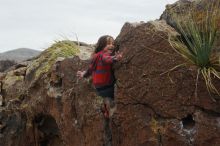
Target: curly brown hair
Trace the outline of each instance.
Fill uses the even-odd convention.
[[[103,35],[105,36],[102,36],[99,38],[97,43],[96,44],[95,50],[94,53],[97,53],[103,50],[111,39],[113,39],[114,40],[112,36],[107,35]]]

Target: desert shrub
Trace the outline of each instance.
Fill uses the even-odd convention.
[[[175,26],[180,35],[178,35],[169,37],[169,41],[171,45],[175,50],[178,53],[185,58],[187,65],[195,66],[198,70],[197,79],[198,82],[198,77],[201,73],[205,81],[209,93],[212,93],[220,95],[218,90],[216,88],[213,83],[213,79],[220,79],[220,59],[218,51],[214,50],[214,45],[217,39],[217,34],[219,33],[220,13],[220,9],[219,0],[215,0],[217,1],[212,1],[208,2],[202,9],[198,9],[197,5],[193,5],[188,9],[188,13],[180,14],[173,14],[172,19],[174,20]]]

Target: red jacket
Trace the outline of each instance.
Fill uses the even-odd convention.
[[[106,52],[102,50],[102,51],[99,52],[95,54],[94,55],[90,63],[90,65],[88,69],[84,75],[84,77],[87,77],[92,74],[93,81],[93,85],[97,88],[103,87],[106,86],[113,85],[115,81],[115,79],[112,68],[112,65],[115,61],[114,56],[111,56],[111,52]]]

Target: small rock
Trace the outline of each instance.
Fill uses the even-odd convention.
[[[64,60],[66,58],[62,57],[58,57],[56,60],[56,62],[60,62]]]
[[[62,93],[61,93],[60,89],[53,87],[49,87],[49,90],[48,88],[47,94],[49,97],[60,98],[62,97]]]
[[[28,67],[21,67],[15,70],[14,71],[14,75],[19,76],[25,76],[27,68]]]
[[[15,69],[17,69],[23,67],[27,67],[28,66],[28,62],[20,62],[22,63],[17,63],[19,64],[15,65]]]
[[[6,74],[7,73],[0,73],[0,80],[3,80],[5,78]]]

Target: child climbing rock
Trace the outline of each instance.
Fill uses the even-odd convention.
[[[104,36],[100,37],[96,45],[96,47],[91,59],[91,61],[89,67],[86,71],[79,71],[77,72],[77,76],[81,78],[85,77],[85,78],[91,75],[93,80],[93,84],[99,96],[103,97],[103,104],[102,109],[104,116],[104,146],[111,146],[112,144],[112,134],[110,126],[110,118],[113,114],[115,107],[116,107],[114,101],[114,89],[115,79],[113,69],[112,67],[113,63],[121,59],[122,57],[122,53],[117,52],[114,54],[114,38],[108,35]]]
[[[96,45],[95,51],[94,51],[89,67],[86,71],[79,71],[77,72],[77,76],[81,78],[85,78],[91,75],[93,80],[93,84],[97,92],[97,94],[103,98],[103,108],[104,117],[107,118],[111,117],[115,108],[114,97],[114,88],[115,80],[114,73],[112,67],[113,63],[121,59],[123,54],[118,52],[114,53],[114,41],[113,37],[108,35],[103,35],[105,36],[100,37]]]

